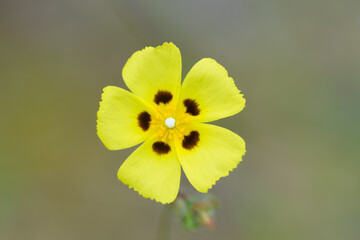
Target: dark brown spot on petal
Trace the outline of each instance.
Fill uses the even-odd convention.
[[[182,142],[183,149],[184,148],[189,150],[195,147],[199,141],[200,140],[199,136],[199,132],[195,131],[191,131],[189,135],[185,136]]]
[[[150,125],[151,117],[149,113],[145,111],[144,111],[139,114],[137,120],[138,118],[138,124],[142,129],[143,131],[147,131],[149,129]]]
[[[158,106],[161,103],[167,104],[168,103],[172,100],[173,96],[170,92],[166,91],[157,91],[159,92],[155,95],[154,99],[154,101]]]
[[[185,99],[183,102],[183,103],[187,110],[186,109],[186,113],[188,113],[194,116],[200,115],[199,114],[200,112],[199,105],[195,100],[191,99]]]
[[[167,144],[165,142],[159,141],[154,143],[153,143],[152,147],[153,151],[157,153],[159,155],[166,154],[170,152],[171,151],[171,147]]]

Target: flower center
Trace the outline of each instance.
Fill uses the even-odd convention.
[[[185,132],[187,133],[186,129],[189,122],[189,114],[181,113],[177,112],[175,107],[169,105],[165,106],[164,104],[160,104],[156,109],[156,112],[150,122],[151,127],[156,129],[159,137],[163,143],[168,144],[176,138],[183,140]],[[141,117],[145,118],[145,114]]]
[[[176,123],[175,119],[171,117],[167,117],[169,118],[166,118],[165,123],[166,127],[170,128],[174,128],[175,127],[175,123]]]

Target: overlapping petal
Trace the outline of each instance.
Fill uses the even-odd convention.
[[[127,148],[143,142],[153,134],[154,130],[149,128],[146,132],[139,126],[138,117],[140,113],[146,111],[150,114],[154,111],[151,107],[142,100],[133,94],[120,88],[112,86],[109,86],[104,88],[99,110],[97,114],[97,132],[99,137],[106,147],[111,150],[117,150]]]
[[[198,133],[199,139],[196,145],[191,149],[184,149],[182,141],[176,140],[176,148],[181,165],[186,175],[190,182],[198,191],[206,193],[215,183],[220,178],[228,175],[230,171],[237,167],[238,163],[242,161],[242,157],[245,153],[245,142],[241,137],[227,129],[208,124],[193,124],[190,131],[197,131]]]
[[[182,85],[179,104],[179,108],[184,108],[184,100],[189,99],[194,100],[198,106],[199,110],[199,114],[193,117],[195,120],[201,122],[208,122],[234,115],[242,110],[245,106],[245,100],[240,92],[235,85],[233,80],[230,76],[229,78],[227,70],[214,60],[206,57],[195,64],[185,78]]]
[[[172,43],[164,43],[164,44],[155,48],[153,47],[147,47],[140,51],[135,52],[127,62],[124,67],[122,72],[123,78],[126,84],[132,92],[149,103],[154,103],[154,96],[160,91],[169,91],[173,96],[173,102],[177,102],[181,84],[181,55],[179,49]]]
[[[140,193],[143,197],[154,199],[164,204],[174,201],[178,193],[180,183],[181,169],[179,161],[173,146],[171,150],[166,154],[157,154],[153,149],[153,144],[158,140],[156,136],[148,140],[131,154],[127,160],[123,163],[118,172],[118,177],[122,182]]]

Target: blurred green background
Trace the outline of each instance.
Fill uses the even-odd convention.
[[[247,100],[247,106],[239,115],[215,122],[237,133],[247,141],[247,153],[244,160],[230,176],[219,181],[210,192],[218,197],[219,207],[216,220],[218,230],[200,229],[190,233],[181,229],[178,219],[172,218],[172,239],[238,239],[242,240],[283,239],[360,239],[360,93],[360,1],[221,0],[150,1],[146,0],[45,0],[19,1],[1,0],[0,5],[0,104],[1,108],[0,161],[0,239],[9,240],[16,239],[156,239],[158,226],[163,206],[140,196],[117,180],[116,173],[119,167],[134,148],[122,151],[108,151],[96,136],[96,114],[102,90],[107,85],[125,87],[121,75],[122,68],[132,53],[147,46],[156,46],[170,40],[180,48],[183,60],[183,77],[198,60],[205,57],[214,58],[226,68]],[[187,180],[183,175],[182,186],[188,186]]]

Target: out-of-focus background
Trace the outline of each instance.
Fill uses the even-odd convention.
[[[218,197],[219,207],[216,220],[217,231],[202,228],[192,232],[183,231],[177,218],[172,219],[172,239],[238,239],[242,240],[285,239],[297,240],[310,239],[360,239],[360,231],[360,1],[221,0],[152,1],[142,0],[44,0],[20,1],[2,0],[0,4],[0,125],[0,239],[8,240],[89,239],[155,239],[163,206],[153,201],[143,198],[116,179],[116,171],[133,149],[121,151],[108,151],[96,136],[96,114],[103,87],[110,85],[126,88],[121,77],[122,68],[132,53],[147,46],[156,46],[170,40],[180,48],[183,60],[183,77],[200,58],[211,57],[226,67],[247,99],[247,106],[241,113],[216,123],[237,133],[247,141],[247,153],[244,160],[230,176],[219,181],[210,192]],[[183,175],[182,186],[188,186],[187,180]]]

